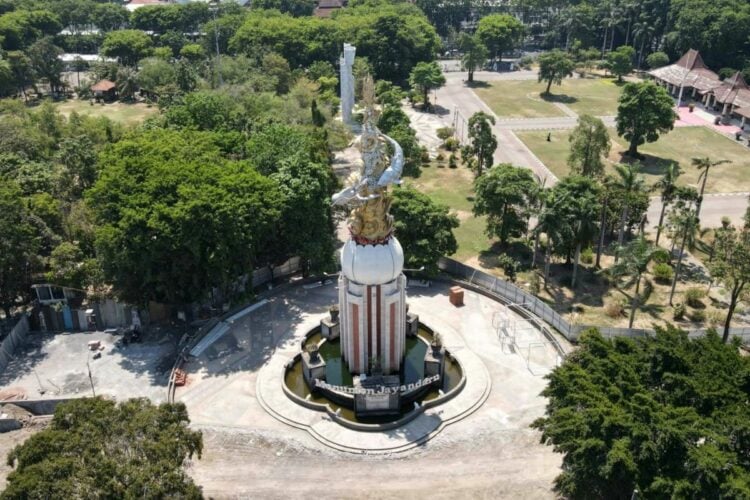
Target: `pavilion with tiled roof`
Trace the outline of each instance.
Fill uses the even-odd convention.
[[[676,63],[650,71],[649,75],[658,83],[663,85],[673,94],[678,94],[681,86],[683,90],[683,95],[687,95],[688,91],[694,98],[697,93],[703,95],[721,85],[720,77],[708,68],[697,50],[689,49]]]

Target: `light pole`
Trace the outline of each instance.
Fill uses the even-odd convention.
[[[210,9],[213,15],[214,23],[214,27],[216,55],[215,70],[217,74],[218,78],[218,85],[219,87],[223,86],[223,79],[221,74],[220,65],[219,33],[219,26],[217,22],[217,13],[219,9],[219,4],[218,0],[214,2],[211,2]]]

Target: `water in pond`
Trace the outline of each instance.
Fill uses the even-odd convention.
[[[327,404],[334,412],[340,409],[340,416],[348,420],[366,423],[379,423],[397,420],[413,409],[412,405],[407,405],[398,416],[385,417],[357,418],[352,410],[337,404],[318,394],[312,394],[304,380],[301,361],[297,360],[291,369],[286,371],[284,384],[298,397],[320,404]],[[303,343],[303,350],[310,345],[319,345],[320,356],[326,361],[326,381],[331,385],[353,386],[353,380],[341,357],[339,340],[323,342],[322,335],[318,332],[307,337]],[[432,334],[425,329],[420,328],[419,337],[424,340],[413,337],[406,337],[406,354],[404,364],[400,376],[402,385],[419,381],[424,378],[424,357],[428,348],[428,344],[432,341]],[[461,380],[462,372],[459,364],[450,356],[446,356],[442,388],[443,392],[447,393],[456,388]],[[440,394],[437,389],[432,389],[420,401],[427,401],[437,398]]]

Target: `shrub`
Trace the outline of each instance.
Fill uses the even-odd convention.
[[[686,307],[684,304],[681,303],[677,304],[673,307],[673,319],[676,320],[683,320],[686,312]]]
[[[451,151],[457,151],[459,148],[459,143],[457,139],[452,137],[449,137],[449,138],[445,140],[443,146],[446,150]]]
[[[580,255],[580,261],[585,264],[592,264],[594,261],[594,254],[593,250],[589,247],[583,249]]]
[[[623,301],[613,300],[605,303],[604,310],[605,314],[611,318],[617,319],[623,316],[625,311]]]
[[[457,168],[457,160],[456,155],[452,153],[449,157],[449,161],[448,164],[449,168]]]
[[[522,69],[527,69],[531,67],[531,66],[534,62],[534,58],[531,56],[522,56],[517,62],[518,67]]]
[[[655,251],[653,255],[653,261],[658,264],[665,263],[670,263],[671,259],[670,253],[665,249],[660,248]]]
[[[436,160],[440,162],[443,162],[445,159],[445,155],[444,157],[443,153],[438,153],[436,157]]]
[[[452,137],[454,133],[454,129],[451,127],[442,127],[437,129],[436,133],[437,133],[438,138],[445,142],[448,139]]]
[[[421,153],[421,159],[422,163],[427,164],[431,163],[430,162],[430,157],[427,148],[423,147],[422,146]]]
[[[653,270],[653,274],[657,282],[661,283],[666,284],[670,283],[672,279],[674,274],[672,268],[669,264],[665,263],[659,263],[654,266]]]
[[[701,323],[705,321],[706,319],[706,314],[704,310],[702,309],[696,309],[698,310],[693,310],[690,315],[690,320],[697,323]]]
[[[704,305],[702,301],[706,294],[705,290],[701,288],[697,287],[691,287],[685,291],[685,302],[690,306],[694,308],[702,308]]]
[[[541,285],[539,276],[536,272],[532,272],[532,273],[529,279],[529,288],[530,292],[534,295],[538,295],[541,290]]]
[[[725,318],[723,311],[716,309],[710,309],[706,314],[706,320],[709,326],[714,327],[722,324]]]

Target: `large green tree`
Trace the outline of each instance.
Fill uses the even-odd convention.
[[[547,81],[547,86],[544,92],[545,95],[549,95],[552,83],[559,85],[562,83],[563,78],[572,76],[572,73],[575,68],[575,64],[568,54],[559,50],[554,50],[538,56],[539,69],[538,76],[538,82]]]
[[[419,62],[412,70],[409,79],[409,83],[414,89],[422,94],[423,104],[425,110],[429,109],[429,91],[440,88],[447,82],[439,65],[435,62]]]
[[[3,231],[0,235],[0,305],[6,316],[10,317],[12,308],[26,302],[30,291],[32,264],[36,258],[39,247],[38,234],[30,220],[30,215],[25,208],[21,191],[15,183],[0,176],[0,227]]]
[[[747,381],[750,377],[750,359],[739,354],[737,344],[724,345],[714,332],[697,339],[689,339],[687,333],[671,327],[657,327],[655,335],[634,340],[625,338],[606,339],[596,330],[586,332],[580,337],[577,350],[548,376],[549,383],[542,394],[549,399],[545,416],[534,422],[533,427],[542,431],[542,440],[563,455],[562,471],[555,480],[555,491],[563,497],[574,499],[605,498],[619,500],[631,499],[635,489],[645,498],[745,498],[750,496],[750,464],[748,452],[750,425],[747,398]]]
[[[635,48],[628,46],[621,46],[607,55],[607,61],[609,70],[618,77],[618,82],[622,82],[622,77],[633,71],[633,63],[635,56]]]
[[[394,226],[396,235],[404,249],[405,261],[405,267],[413,269],[418,269],[424,266],[424,272],[431,276],[438,273],[438,261],[441,256],[449,256],[457,251],[457,243],[453,232],[459,225],[458,218],[449,212],[448,208],[434,202],[426,195],[410,187],[394,189],[391,213],[394,218]]]
[[[511,15],[505,14],[492,14],[484,17],[480,20],[477,27],[476,34],[488,49],[491,55],[496,61],[500,61],[504,52],[512,50],[522,39],[525,32],[525,27],[518,19]]]
[[[632,157],[638,157],[637,147],[647,142],[654,142],[658,139],[660,134],[669,132],[673,128],[676,115],[672,98],[664,88],[647,81],[638,83],[628,83],[624,86],[619,102],[616,120],[617,133],[629,141],[628,154]]]
[[[579,116],[577,124],[569,136],[570,152],[567,161],[573,171],[584,176],[599,177],[604,174],[604,164],[602,159],[607,157],[611,148],[611,142],[608,130],[602,121],[598,118],[585,114]]]
[[[113,31],[107,34],[102,45],[101,50],[102,55],[109,57],[117,58],[121,64],[131,66],[136,66],[139,60],[147,56],[151,48],[152,44],[150,37],[141,30],[128,29],[124,30]]]
[[[97,224],[96,246],[106,276],[123,299],[139,305],[150,300],[180,305],[202,299],[212,286],[227,290],[233,281],[252,270],[262,252],[269,248],[273,230],[278,226],[283,200],[277,183],[263,176],[246,163],[227,160],[220,153],[212,134],[153,129],[121,141],[103,153],[99,162],[105,166],[98,181],[87,193]]]
[[[7,462],[16,468],[9,474],[7,487],[0,495],[1,499],[36,498],[173,498],[202,499],[202,493],[183,468],[187,460],[195,455],[201,456],[203,446],[201,433],[188,429],[189,417],[183,403],[155,405],[145,399],[134,399],[120,403],[98,398],[75,399],[59,405],[50,424],[10,452]]]
[[[514,166],[510,164],[499,164],[490,169],[483,175],[476,179],[474,185],[476,197],[473,209],[474,214],[478,216],[487,215],[487,226],[486,231],[489,237],[498,237],[501,243],[506,243],[512,237],[517,237],[522,235],[526,232],[528,223],[528,212],[531,201],[538,189],[533,175],[530,170]]]

